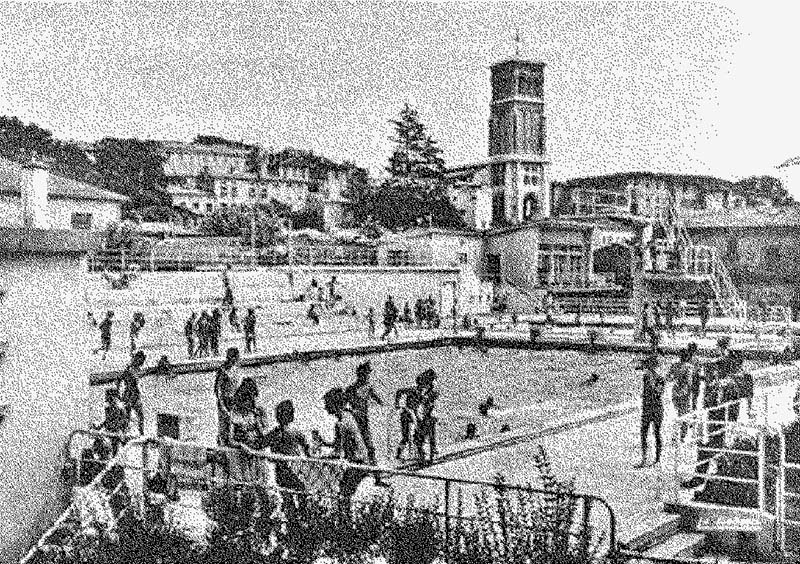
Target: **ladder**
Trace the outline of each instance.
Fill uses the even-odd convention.
[[[691,239],[674,202],[670,202],[669,206],[659,208],[656,217],[657,224],[668,233],[673,230],[676,238],[676,247],[688,257],[695,257],[701,253],[708,257],[708,269],[703,273],[708,275],[710,284],[723,316],[742,321],[746,320],[747,312],[746,302],[741,299],[727,269],[715,248],[694,244]],[[685,264],[684,268],[690,265]]]

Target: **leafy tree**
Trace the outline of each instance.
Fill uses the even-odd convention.
[[[296,230],[305,229],[314,229],[323,231],[325,227],[324,222],[324,208],[322,202],[317,199],[309,199],[303,209],[291,212],[290,217],[292,228]]]
[[[96,183],[97,179],[93,166],[84,149],[75,143],[60,141],[54,138],[49,130],[44,129],[33,123],[26,125],[16,117],[0,116],[0,156],[18,162],[28,162],[35,156],[51,163],[51,170],[55,173],[62,176],[85,182]]]
[[[427,134],[424,124],[419,120],[418,112],[406,103],[400,113],[400,119],[391,121],[395,127],[396,136],[391,139],[396,145],[390,158],[387,170],[393,178],[424,179],[434,179],[441,180],[444,175],[444,162],[441,156],[441,150],[433,139]]]
[[[101,187],[127,196],[131,199],[123,206],[123,216],[132,217],[136,209],[153,207],[168,210],[172,208],[171,197],[166,190],[166,179],[163,168],[166,158],[158,142],[129,139],[104,138],[95,145],[95,167],[100,178]]]
[[[362,185],[349,186],[348,196],[362,199],[350,203],[355,215],[372,216],[381,225],[390,229],[402,229],[421,225],[454,228],[465,228],[463,216],[455,207],[449,197],[447,181],[444,176],[444,162],[440,155],[441,150],[428,134],[416,111],[406,104],[400,114],[400,119],[393,121],[397,135],[392,139],[396,145],[390,157],[387,170],[392,176],[373,191]],[[364,208],[356,211],[357,206]]]
[[[348,162],[344,164],[349,170],[346,188],[342,191],[342,196],[346,201],[345,206],[346,224],[350,227],[362,227],[368,222],[374,222],[377,188],[366,169],[359,167],[353,163]]]
[[[260,204],[254,207],[239,205],[230,206],[225,208],[218,208],[212,213],[204,217],[200,228],[209,235],[227,237],[241,237],[243,245],[251,245],[251,233],[255,218],[255,233],[254,242],[257,247],[274,246],[283,240],[283,230],[291,211],[289,207],[282,203],[273,200],[267,204]]]
[[[777,206],[796,205],[797,203],[788,192],[782,183],[780,179],[769,176],[751,176],[735,183],[733,193],[742,196],[748,206],[754,205],[765,199]]]
[[[234,148],[249,149],[253,148],[255,146],[239,141],[230,140],[223,137],[211,135],[201,135],[196,136],[192,143],[202,145],[220,145]]]

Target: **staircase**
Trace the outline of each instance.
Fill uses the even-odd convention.
[[[656,223],[667,233],[674,232],[676,237],[675,246],[681,253],[683,270],[688,274],[707,276],[715,297],[715,301],[724,317],[745,321],[747,314],[746,302],[741,299],[728,271],[715,248],[701,245],[696,245],[692,242],[685,225],[673,202],[666,208],[660,208],[656,216]]]

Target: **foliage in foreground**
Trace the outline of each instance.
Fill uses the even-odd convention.
[[[493,488],[467,490],[459,488],[451,500],[449,528],[443,518],[441,501],[420,502],[412,496],[399,499],[392,490],[377,489],[345,510],[335,498],[318,493],[302,496],[282,495],[274,489],[227,485],[215,488],[203,495],[203,510],[212,523],[205,534],[195,539],[164,508],[132,500],[122,517],[114,518],[106,498],[96,492],[85,493],[80,500],[77,523],[69,535],[51,541],[57,545],[37,552],[34,564],[104,564],[113,562],[147,564],[197,563],[202,564],[310,563],[320,561],[342,564],[381,562],[388,564],[432,564],[442,562],[457,564],[593,564],[603,562],[593,530],[580,529],[572,483],[555,479],[547,456],[541,448],[533,456],[539,475],[536,486],[546,493],[511,490],[499,475]]]

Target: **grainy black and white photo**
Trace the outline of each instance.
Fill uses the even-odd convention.
[[[169,2],[2,2],[0,11],[0,564],[610,564],[791,563],[800,560],[800,112],[797,71],[799,9],[787,2],[177,1]]]

